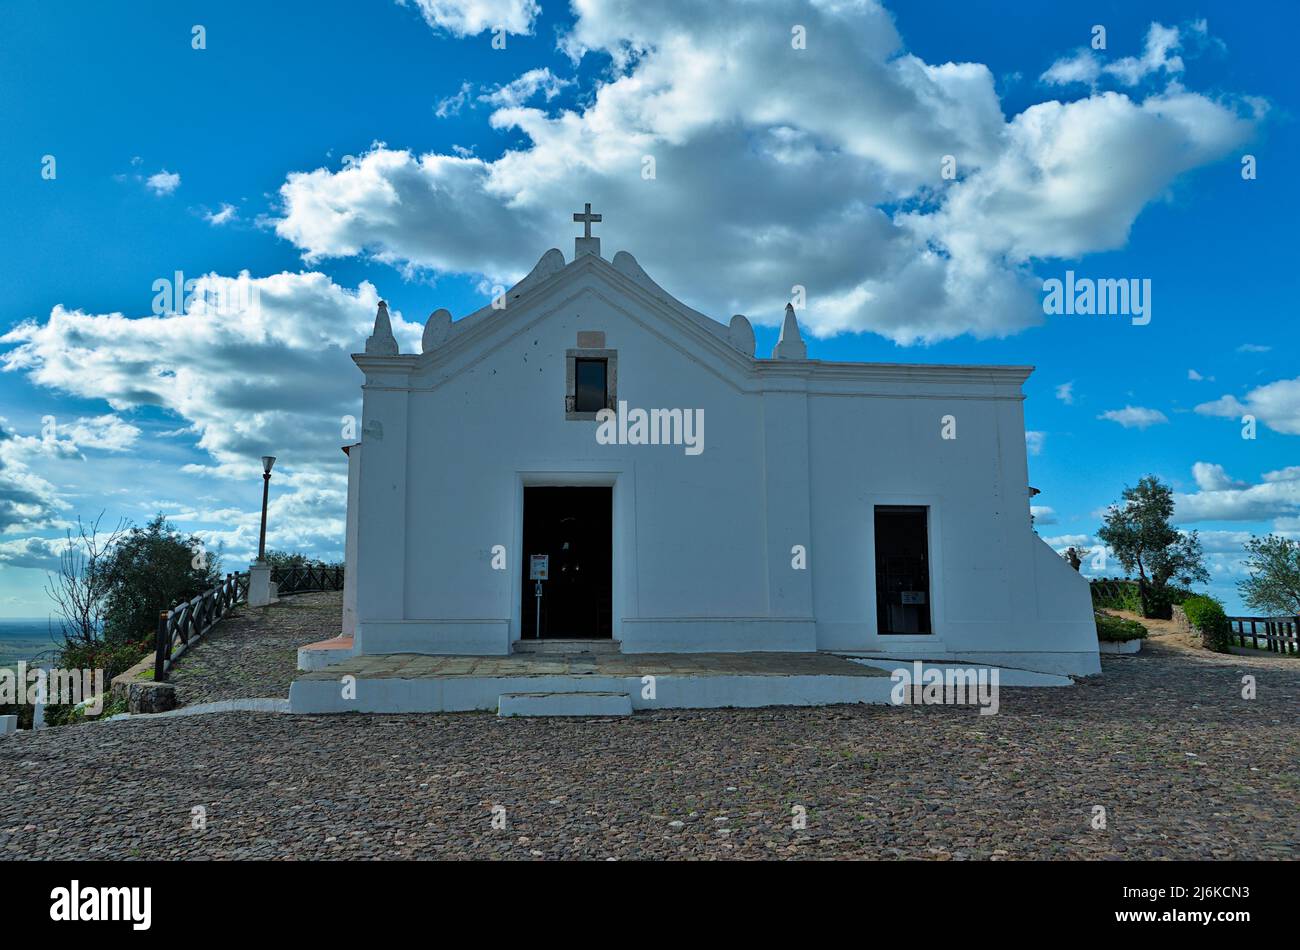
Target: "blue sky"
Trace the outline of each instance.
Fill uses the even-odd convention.
[[[1225,3],[897,3],[662,3],[651,14],[624,0],[589,0],[580,13],[551,0],[57,4],[11,0],[0,33],[0,177],[7,206],[0,232],[0,616],[44,616],[43,580],[69,520],[98,514],[142,522],[159,509],[242,564],[256,547],[259,454],[278,454],[270,544],[340,557],[343,510],[340,416],[359,410],[359,376],[346,354],[359,349],[379,297],[390,300],[405,349],[417,346],[420,323],[437,306],[459,317],[483,306],[493,285],[520,277],[549,246],[571,249],[571,211],[594,201],[607,256],[627,248],[665,288],[715,318],[749,314],[766,354],[793,284],[809,288],[802,321],[813,359],[1034,364],[1025,405],[1040,534],[1056,546],[1091,543],[1102,509],[1143,474],[1157,473],[1179,492],[1178,521],[1203,533],[1218,593],[1236,613],[1240,542],[1251,532],[1300,533],[1300,375],[1296,360],[1294,68],[1281,46],[1298,19],[1288,3],[1266,14]],[[1077,276],[1151,280],[1152,320],[1042,314],[1042,280]],[[177,272],[225,288],[245,270],[260,295],[257,312],[154,314],[155,282]],[[1243,413],[1257,417],[1256,439],[1241,438]],[[1106,27],[1106,49],[1090,50],[1094,24]],[[1255,155],[1258,177],[1242,179],[1241,157]],[[956,180],[941,177],[943,155],[956,157]],[[657,161],[654,180],[639,174],[647,154]]]

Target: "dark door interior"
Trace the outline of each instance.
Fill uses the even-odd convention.
[[[537,637],[537,604],[534,581],[530,579],[530,559],[532,555],[549,554],[549,579],[543,582],[540,638],[565,639],[611,638],[612,634],[612,487],[524,487],[523,574],[521,614],[523,639]]]
[[[928,634],[932,632],[931,624],[928,543],[928,508],[921,506],[876,506],[875,511],[875,547],[878,632],[882,634]]]

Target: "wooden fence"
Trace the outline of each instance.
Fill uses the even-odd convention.
[[[160,614],[156,633],[154,677],[155,682],[165,682],[172,665],[193,643],[201,638],[237,604],[247,601],[249,577],[247,572],[227,575],[224,580],[190,600]],[[342,590],[344,581],[344,567],[303,566],[272,569],[272,581],[277,584],[278,595],[287,595],[311,591]]]
[[[344,568],[340,566],[331,567],[321,566],[301,566],[299,567],[277,568],[272,570],[272,582],[276,584],[278,595],[285,595],[313,591],[325,591],[342,590],[344,585]]]
[[[246,598],[247,583],[241,588],[237,574],[227,574],[225,579],[214,587],[197,595],[192,599],[160,614],[156,635],[154,677],[155,682],[165,682],[169,671],[175,660],[222,618],[242,599]]]
[[[1090,589],[1093,605],[1097,607],[1108,607],[1117,608],[1126,601],[1126,596],[1137,597],[1137,582],[1132,580],[1117,578],[1096,578],[1090,580]]]
[[[1300,617],[1228,617],[1232,633],[1236,645],[1283,654],[1300,655]]]

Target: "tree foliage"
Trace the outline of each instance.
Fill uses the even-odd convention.
[[[1174,502],[1172,489],[1154,476],[1144,476],[1135,487],[1124,487],[1121,502],[1110,507],[1096,536],[1109,546],[1126,571],[1137,576],[1143,617],[1161,616],[1169,610],[1169,580],[1177,578],[1184,586],[1196,581],[1207,583],[1210,578],[1203,564],[1203,555],[1197,531],[1184,533],[1173,527]]]
[[[200,537],[180,534],[159,512],[144,528],[134,527],[117,544],[102,565],[103,580],[108,590],[104,621],[104,636],[111,642],[127,642],[149,635],[156,627],[159,614],[215,585],[220,577],[219,555],[205,551]]]
[[[1300,542],[1271,534],[1264,537],[1252,537],[1245,545],[1247,555],[1246,564],[1251,576],[1237,585],[1243,600],[1249,607],[1262,613],[1293,616],[1300,615]]]

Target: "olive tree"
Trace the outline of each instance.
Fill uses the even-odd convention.
[[[1096,537],[1108,545],[1127,573],[1137,578],[1143,617],[1153,617],[1163,612],[1169,600],[1168,582],[1176,578],[1186,585],[1196,581],[1208,583],[1209,575],[1203,564],[1203,555],[1197,531],[1183,532],[1173,526],[1174,503],[1172,489],[1154,476],[1144,476],[1135,487],[1124,487],[1121,501],[1109,508]]]

